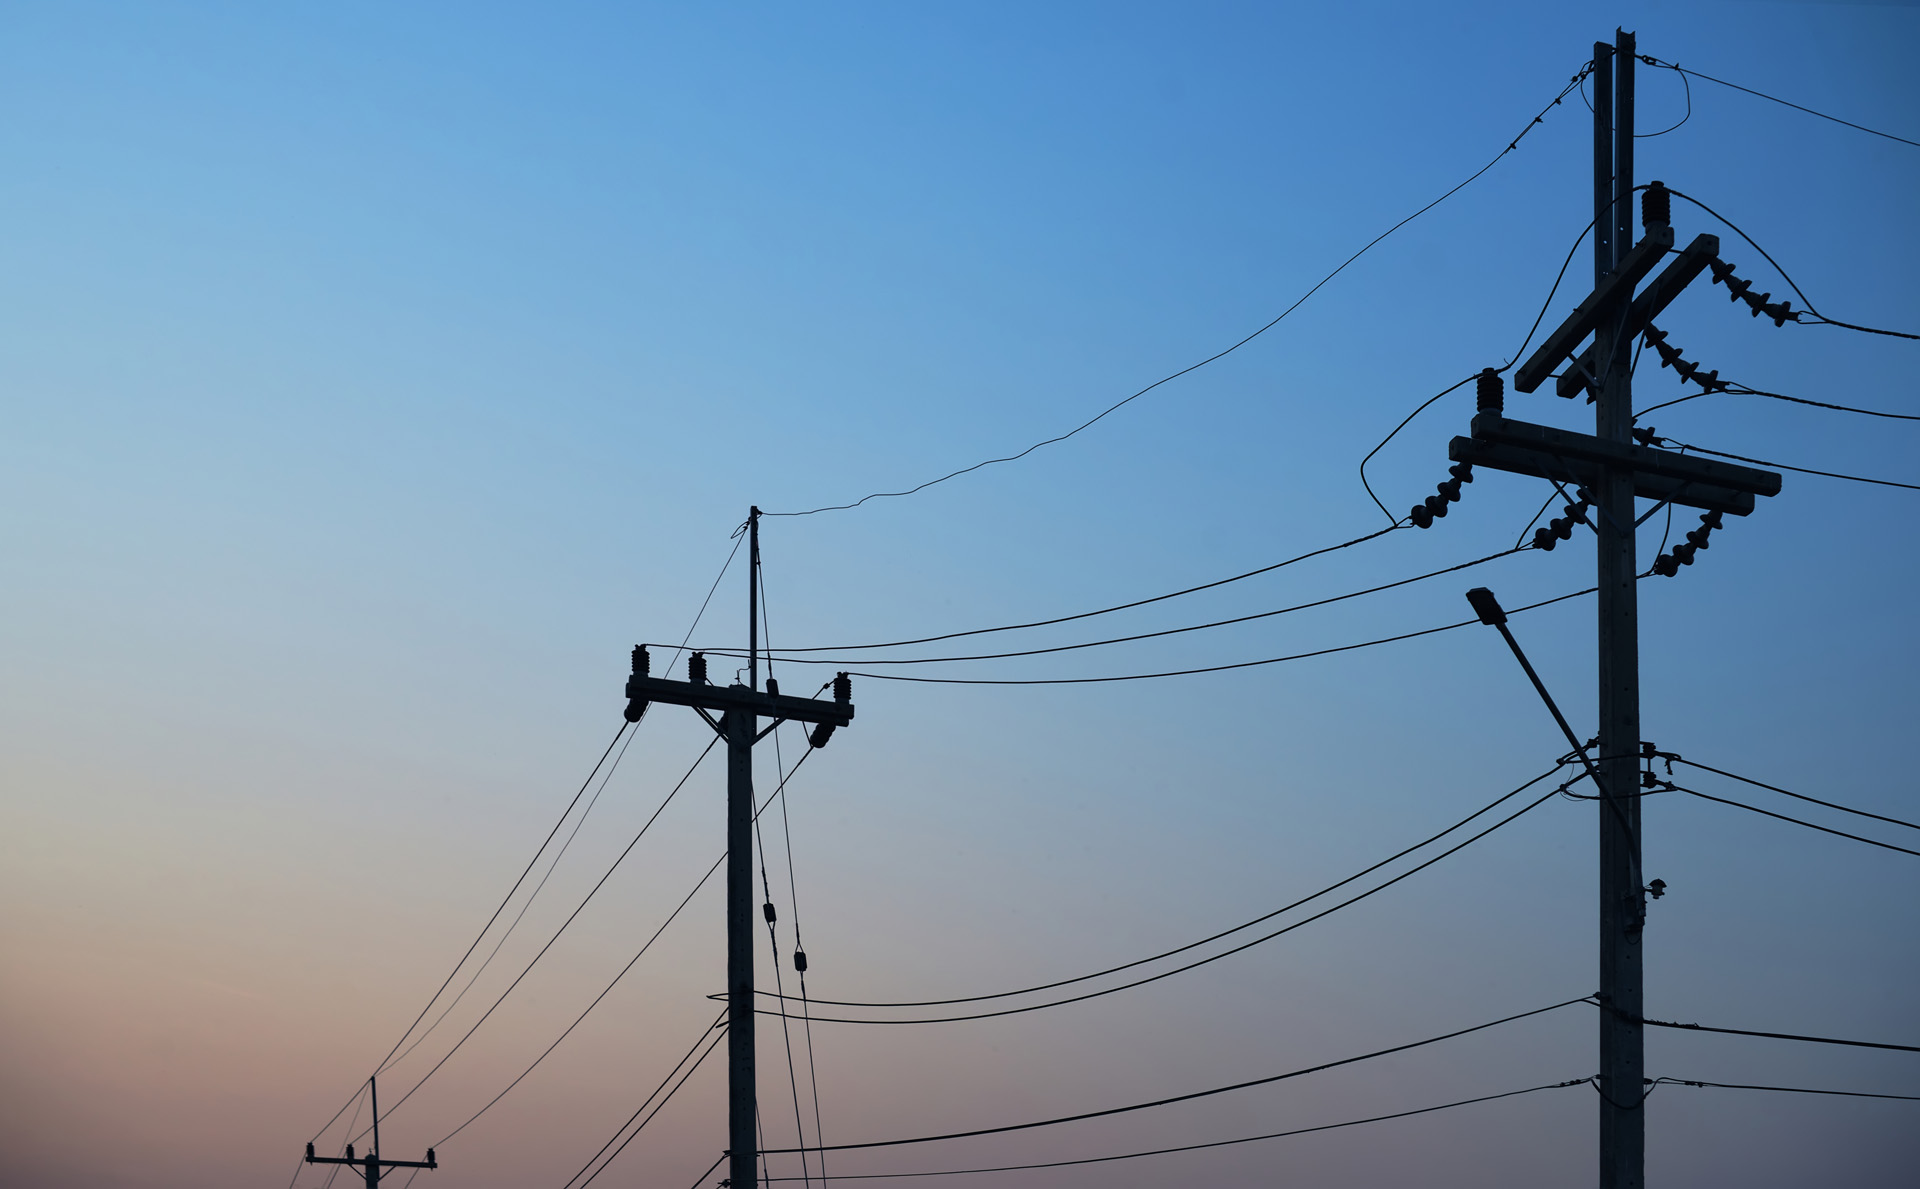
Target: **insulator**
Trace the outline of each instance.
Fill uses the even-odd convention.
[[[1752,287],[1752,282],[1738,277],[1730,276],[1725,283],[1730,291],[1730,300],[1738,300],[1743,298]]]
[[[1770,301],[1771,293],[1762,293],[1757,299],[1749,296],[1746,299],[1751,307],[1751,316],[1758,318],[1764,306]]]
[[[630,723],[639,723],[651,703],[643,699],[635,699],[630,701],[623,713],[625,720]]]
[[[688,673],[690,682],[696,684],[706,684],[708,679],[707,670],[707,661],[703,652],[691,652],[688,661]]]
[[[1587,512],[1591,506],[1591,501],[1583,497],[1576,502],[1565,506],[1564,510],[1570,522],[1587,524]]]
[[[1454,502],[1460,500],[1460,481],[1456,479],[1450,479],[1439,484],[1438,489],[1440,495],[1450,502]]]
[[[1427,497],[1423,503],[1426,509],[1436,518],[1443,518],[1447,514],[1448,502],[1443,496],[1437,494]]]
[[[1494,368],[1488,367],[1478,374],[1476,386],[1477,411],[1498,414],[1503,413],[1504,391],[1504,379]]]
[[[851,678],[847,672],[840,672],[835,675],[832,689],[834,700],[838,702],[848,702],[851,698]]]
[[[769,676],[766,682],[766,691],[770,696],[779,697],[779,686],[777,681],[774,677]]]
[[[1534,547],[1543,551],[1550,552],[1557,546],[1558,538],[1552,530],[1543,527],[1535,530],[1533,541]]]
[[[1574,520],[1566,518],[1557,518],[1552,522],[1552,527],[1556,536],[1563,540],[1571,539],[1573,532]]]
[[[793,955],[793,965],[796,971],[800,973],[805,973],[808,968],[808,963],[807,956],[804,950],[796,949]]]
[[[767,924],[772,924],[776,922],[777,916],[775,907],[773,903],[769,901],[763,903],[763,915]]]
[[[1643,770],[1641,774],[1641,787],[1648,789],[1656,787],[1657,781],[1653,772],[1649,770]]]
[[[433,1148],[428,1148],[426,1156],[426,1163],[430,1169],[438,1167],[435,1152]]]
[[[1714,510],[1705,514],[1701,518],[1701,522],[1704,527],[1710,529],[1719,529],[1724,525],[1721,511]]]
[[[1716,257],[1708,263],[1713,276],[1713,282],[1723,284],[1733,277],[1737,266]]]
[[[1422,530],[1430,527],[1434,518],[1432,513],[1425,505],[1415,505],[1410,511],[1409,516],[1414,525]]]
[[[1769,305],[1765,308],[1764,312],[1774,319],[1777,327],[1782,326],[1789,320],[1798,320],[1797,315],[1792,311],[1790,302],[1784,301],[1780,303]]]
[[[1662,576],[1671,577],[1677,575],[1677,564],[1671,556],[1663,553],[1657,557],[1652,567],[1653,572]]]
[[[1649,186],[1642,197],[1642,210],[1643,226],[1650,230],[1657,225],[1671,225],[1671,193],[1662,182],[1655,180]]]
[[[310,1142],[306,1144],[306,1157],[309,1162],[313,1161],[315,1154],[315,1148],[313,1143]]]
[[[350,1161],[354,1159],[354,1153],[353,1146],[350,1142],[346,1147],[346,1158]]]
[[[836,728],[834,724],[828,723],[821,723],[816,725],[809,738],[810,745],[815,749],[824,748],[832,736]]]
[[[1690,542],[1676,546],[1672,552],[1675,561],[1682,565],[1692,565],[1697,547]]]
[[[1683,382],[1692,380],[1693,376],[1699,369],[1699,365],[1676,357],[1674,366],[1677,373]]]
[[[1460,462],[1449,468],[1449,474],[1455,479],[1462,483],[1473,483],[1472,467],[1470,463]]]

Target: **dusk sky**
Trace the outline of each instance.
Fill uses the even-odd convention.
[[[1590,248],[1554,279],[1592,214],[1591,119],[1577,89],[1530,126],[1619,25],[1646,54],[1910,141],[1920,139],[1920,7],[1903,4],[12,4],[0,22],[0,1184],[38,1189],[346,1189],[301,1151],[335,1152],[368,1122],[362,1091],[556,826],[555,839],[380,1083],[382,1155],[440,1161],[415,1189],[564,1189],[712,1024],[725,977],[719,877],[663,925],[724,849],[724,754],[692,710],[659,705],[619,741],[630,647],[651,641],[656,675],[686,677],[672,647],[745,644],[744,516],[853,504],[1048,440],[1267,325],[1362,246],[1523,140],[1480,178],[1381,242],[1262,335],[1059,442],[905,496],[762,523],[767,638],[776,649],[878,643],[1072,615],[1209,583],[1386,528],[1357,464],[1408,412],[1565,317],[1593,283]],[[857,719],[801,768],[761,822],[787,993],[797,922],[819,1000],[938,1001],[1058,982],[1161,953],[1273,911],[1426,839],[1551,768],[1568,747],[1496,632],[1475,626],[1285,663],[1139,681],[994,686],[854,678]],[[988,1128],[1181,1095],[1401,1045],[1591,994],[1596,988],[1596,805],[1557,795],[1445,860],[1295,931],[1147,985],[1015,1015],[950,1023],[813,1023],[810,1035],[759,1024],[764,1146],[833,1145]],[[1640,583],[1644,737],[1688,760],[1879,817],[1920,822],[1912,749],[1920,706],[1920,490],[1787,471],[1781,494],[1726,522],[1690,568]],[[1727,1028],[1920,1045],[1920,856],[1920,833],[1677,763],[1678,785],[1889,845],[1876,846],[1675,791],[1645,798],[1645,873],[1669,885],[1646,923],[1646,1014]],[[1393,582],[1512,549],[1552,486],[1482,469],[1446,519],[1196,594],[1071,623],[864,655],[862,673],[1007,681],[1151,674],[1314,652],[1462,622],[1471,585],[1518,607],[1593,585],[1592,535],[1328,606],[1172,636],[1019,658],[880,668],[870,660],[1046,649],[1248,616]],[[1738,224],[1830,319],[1920,332],[1920,147],[1645,65],[1638,166]],[[1317,1127],[1586,1078],[1596,1072],[1596,1007],[1584,1004],[1303,1078],[1089,1122],[827,1157],[838,1178],[1063,1161]],[[1030,1189],[1196,1185],[1582,1187],[1595,1184],[1596,1096],[1585,1083],[1361,1126],[1112,1163],[880,1183]],[[1649,1185],[1910,1187],[1920,1159],[1920,1101],[1662,1085],[1646,1100]],[[1755,318],[1702,277],[1660,320],[1685,356],[1755,389],[1914,418],[1920,341]],[[1720,394],[1649,414],[1663,438],[1788,466],[1920,486],[1920,422]],[[1920,1096],[1920,1053],[1649,1029],[1649,1077]],[[593,1184],[688,1189],[726,1145],[724,1050],[703,1063]],[[1595,603],[1590,595],[1515,616],[1510,626],[1584,739],[1595,723]],[[1420,414],[1366,470],[1393,518],[1433,490],[1474,409],[1471,383]],[[1675,200],[1676,236],[1715,232],[1742,278],[1805,305],[1763,255],[1698,206]],[[1382,883],[1570,780],[1569,768],[1343,894]],[[1545,389],[1508,397],[1508,415],[1592,433],[1591,408]],[[787,726],[755,752],[762,796],[807,749]],[[1691,391],[1647,352],[1633,386],[1639,408]],[[660,937],[533,1072],[456,1135],[598,997],[657,930]],[[972,1007],[1033,1006],[1128,981],[1112,976]],[[1204,958],[1308,916],[1340,895],[1190,952]],[[815,1015],[906,1021],[955,1010],[813,1007]],[[785,692],[808,694],[835,669],[779,662]],[[1670,528],[1658,513],[1639,530],[1643,567]]]

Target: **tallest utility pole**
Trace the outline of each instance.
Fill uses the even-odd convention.
[[[1599,822],[1600,888],[1599,1189],[1644,1189],[1643,1037],[1643,930],[1645,903],[1640,872],[1640,800],[1637,795],[1640,724],[1634,469],[1631,465],[1602,467],[1594,526],[1597,534],[1599,771],[1603,783]],[[1595,43],[1594,228],[1596,288],[1612,274],[1632,247],[1635,37],[1619,30],[1615,46]],[[1630,357],[1633,335],[1625,325],[1633,295],[1630,287],[1599,313],[1594,349],[1599,381],[1595,395],[1597,438],[1627,447],[1633,424]]]

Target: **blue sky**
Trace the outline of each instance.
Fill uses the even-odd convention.
[[[457,959],[616,729],[628,647],[686,634],[748,505],[793,512],[901,488],[1051,436],[1265,324],[1367,240],[1484,165],[1622,24],[1649,54],[1918,139],[1912,6],[1731,3],[1594,6],[478,6],[10,5],[0,19],[0,402],[0,642],[6,968],[0,970],[0,1167],[23,1184],[274,1184]],[[1023,689],[858,682],[859,720],[792,782],[788,819],[815,994],[848,999],[959,995],[1069,976],[1171,946],[1273,908],[1433,832],[1552,764],[1557,735],[1497,638],[1464,630],[1334,657],[1168,681]],[[901,499],[765,524],[769,634],[781,646],[891,639],[1071,613],[1213,580],[1382,527],[1355,465],[1420,400],[1516,350],[1590,212],[1588,113],[1572,94],[1488,174],[1372,251],[1263,337],[1054,446]],[[1129,993],[996,1022],[815,1031],[829,1142],[998,1124],[1178,1093],[1426,1036],[1593,990],[1593,806],[1556,800],[1404,885],[1245,954]],[[1912,821],[1914,492],[1793,475],[1678,578],[1642,584],[1646,737],[1704,763]],[[1701,801],[1649,802],[1646,868],[1672,885],[1648,926],[1648,1011],[1666,1018],[1914,1043],[1916,860]],[[1832,317],[1913,330],[1917,150],[1696,80],[1687,124],[1640,144],[1640,168],[1740,223]],[[562,1184],[698,1034],[720,976],[720,907],[710,887],[549,1063],[442,1153],[437,1184]],[[1124,1165],[992,1177],[1017,1188],[1261,1176],[1327,1185],[1591,1182],[1592,1091],[1577,1088],[1355,1130]],[[1593,1073],[1593,1024],[1582,1007],[1378,1064],[1105,1125],[927,1153],[950,1168],[1185,1143],[1388,1112]],[[721,774],[703,767],[539,970],[385,1131],[391,1149],[432,1143],[505,1084],[593,997],[720,851]],[[1650,1173],[1666,1184],[1894,1184],[1915,1159],[1912,1104],[1673,1088],[1650,1101]],[[1324,648],[1459,620],[1475,583],[1517,606],[1591,582],[1580,540],[1339,606],[1152,642],[971,667],[978,676],[1086,676],[1202,666]],[[1239,616],[1393,580],[1508,548],[1547,493],[1542,482],[1483,473],[1445,522],[1215,591],[1016,639],[1038,647]],[[1914,414],[1913,343],[1753,320],[1701,283],[1662,322],[1689,356],[1757,388]],[[1655,414],[1662,435],[1797,466],[1920,483],[1908,424],[1723,396]],[[705,745],[697,719],[655,711],[499,963],[530,959]],[[1920,1093],[1911,1055],[1653,1034],[1648,1068],[1694,1079]],[[705,1069],[606,1177],[683,1186],[722,1144],[718,1067]],[[1515,619],[1515,629],[1576,724],[1592,722],[1592,603],[1578,600]],[[1429,492],[1472,409],[1465,389],[1422,414],[1368,470],[1395,512]],[[738,645],[744,580],[733,568],[694,641]],[[1689,101],[1674,73],[1641,72],[1644,126],[1677,121]],[[1683,202],[1677,232],[1717,231],[1743,275],[1785,291],[1760,255]],[[1513,415],[1583,429],[1585,405],[1512,395]],[[1649,360],[1635,388],[1643,406],[1684,391]],[[1590,280],[1583,249],[1547,312],[1561,317]],[[1771,793],[1708,789],[1799,816]]]

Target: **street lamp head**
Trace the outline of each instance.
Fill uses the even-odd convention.
[[[1466,597],[1482,624],[1489,626],[1498,626],[1506,623],[1507,617],[1490,588],[1478,587],[1466,591]]]

